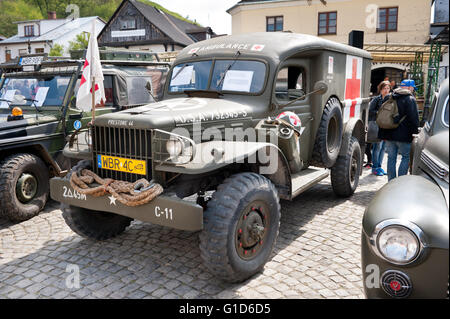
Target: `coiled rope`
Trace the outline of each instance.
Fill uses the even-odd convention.
[[[98,197],[104,196],[109,193],[113,195],[119,202],[127,206],[133,207],[145,204],[151,201],[163,192],[163,188],[160,184],[148,182],[146,179],[140,179],[134,183],[122,181],[118,181],[110,178],[102,178],[87,168],[85,163],[80,162],[77,166],[74,167],[70,177],[70,183],[73,189],[82,194]],[[100,185],[92,187],[89,185],[95,182]]]

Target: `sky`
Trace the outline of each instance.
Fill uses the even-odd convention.
[[[216,34],[231,34],[231,16],[225,11],[240,1],[238,0],[152,0],[169,10],[178,13],[184,17],[188,16],[189,20],[195,20],[204,27],[210,26]]]

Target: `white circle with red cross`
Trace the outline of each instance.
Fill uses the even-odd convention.
[[[282,113],[278,115],[276,119],[280,119],[285,121],[285,122],[289,123],[297,129],[300,129],[301,127],[301,121],[298,115],[292,112],[288,111],[284,112],[282,112]]]

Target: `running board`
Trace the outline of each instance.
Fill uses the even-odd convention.
[[[330,171],[328,169],[318,168],[309,168],[296,174],[292,175],[292,184],[291,199],[293,199],[303,192],[310,188],[329,176]]]

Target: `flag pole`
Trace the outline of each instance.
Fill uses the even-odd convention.
[[[92,79],[91,89],[92,103],[92,124],[94,124],[95,118],[95,75]]]
[[[92,104],[92,124],[94,124],[95,118],[95,81],[94,64],[96,63],[93,63],[94,51],[93,45],[90,46],[91,52],[91,66],[92,84],[91,88]],[[95,21],[93,21],[93,25],[90,36],[90,42],[92,41],[95,33]]]

